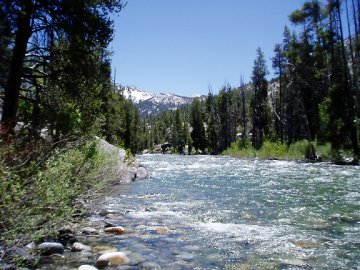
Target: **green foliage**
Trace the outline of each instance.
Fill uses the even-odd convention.
[[[251,146],[250,142],[244,143],[240,141],[233,143],[230,148],[223,152],[223,154],[240,158],[247,158],[274,159],[297,160],[304,160],[309,154],[309,148],[313,147],[315,154],[319,156],[324,160],[330,160],[332,156],[331,155],[331,147],[330,143],[323,145],[317,145],[317,143],[310,144],[307,140],[302,140],[288,146],[278,141],[276,142],[265,141],[260,149],[256,150]]]
[[[105,154],[98,151],[95,140],[88,140],[68,143],[63,147],[44,152],[49,147],[44,144],[36,144],[42,148],[37,160],[20,166],[15,165],[24,158],[8,146],[1,146],[1,152],[0,175],[3,180],[0,183],[0,191],[2,195],[0,199],[0,241],[5,241],[9,246],[18,241],[24,243],[57,233],[58,229],[62,227],[68,222],[72,221],[75,212],[80,205],[81,198],[92,191],[96,191],[112,179],[109,170],[112,165],[108,158]],[[13,155],[9,161],[9,154]],[[27,153],[36,154],[27,150]]]

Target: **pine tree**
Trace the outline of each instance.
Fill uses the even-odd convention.
[[[252,75],[252,83],[254,91],[253,99],[252,104],[252,144],[255,149],[260,149],[264,141],[269,134],[270,129],[268,99],[268,82],[266,76],[268,73],[264,55],[260,47],[257,50],[257,57],[254,64]]]
[[[204,114],[202,106],[200,100],[196,97],[192,102],[190,112],[191,123],[192,129],[191,134],[191,138],[193,142],[192,144],[194,147],[197,153],[198,153],[200,149],[203,153],[205,151],[206,145],[206,140],[204,124]]]

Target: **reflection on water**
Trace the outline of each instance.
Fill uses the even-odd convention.
[[[227,266],[248,267],[290,269],[306,268],[319,269],[359,269],[360,265],[360,171],[358,167],[344,167],[327,164],[314,164],[280,161],[239,160],[225,157],[195,156],[145,155],[138,158],[151,173],[152,179],[131,184],[118,194],[105,199],[104,208],[124,212],[122,225],[132,227],[140,225],[149,230],[158,226],[166,226],[173,231],[170,235],[160,237],[149,234],[139,233],[139,237],[131,238],[131,244],[137,249],[137,245],[144,248],[143,256],[154,256],[154,261],[165,269],[171,265],[175,268],[222,269]]]

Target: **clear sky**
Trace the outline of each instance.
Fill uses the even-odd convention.
[[[227,82],[232,86],[239,86],[241,75],[247,83],[250,79],[257,47],[261,47],[265,54],[271,78],[273,74],[270,60],[273,55],[273,50],[276,43],[281,43],[285,25],[291,26],[287,16],[293,11],[301,7],[305,0],[156,0],[125,0],[129,3],[115,18],[115,37],[109,48],[113,51],[112,63],[113,71],[116,67],[116,82],[123,85],[136,86],[142,89],[153,93],[168,92],[186,96],[191,96],[197,94],[207,94],[210,86],[215,94]]]

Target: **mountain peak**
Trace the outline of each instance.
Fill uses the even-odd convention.
[[[142,116],[153,114],[157,114],[164,111],[169,110],[176,110],[180,106],[192,103],[193,97],[186,97],[174,94],[169,92],[167,93],[154,94],[141,89],[135,86],[118,86],[118,89],[122,91],[125,97],[132,100],[139,108],[141,112]]]

